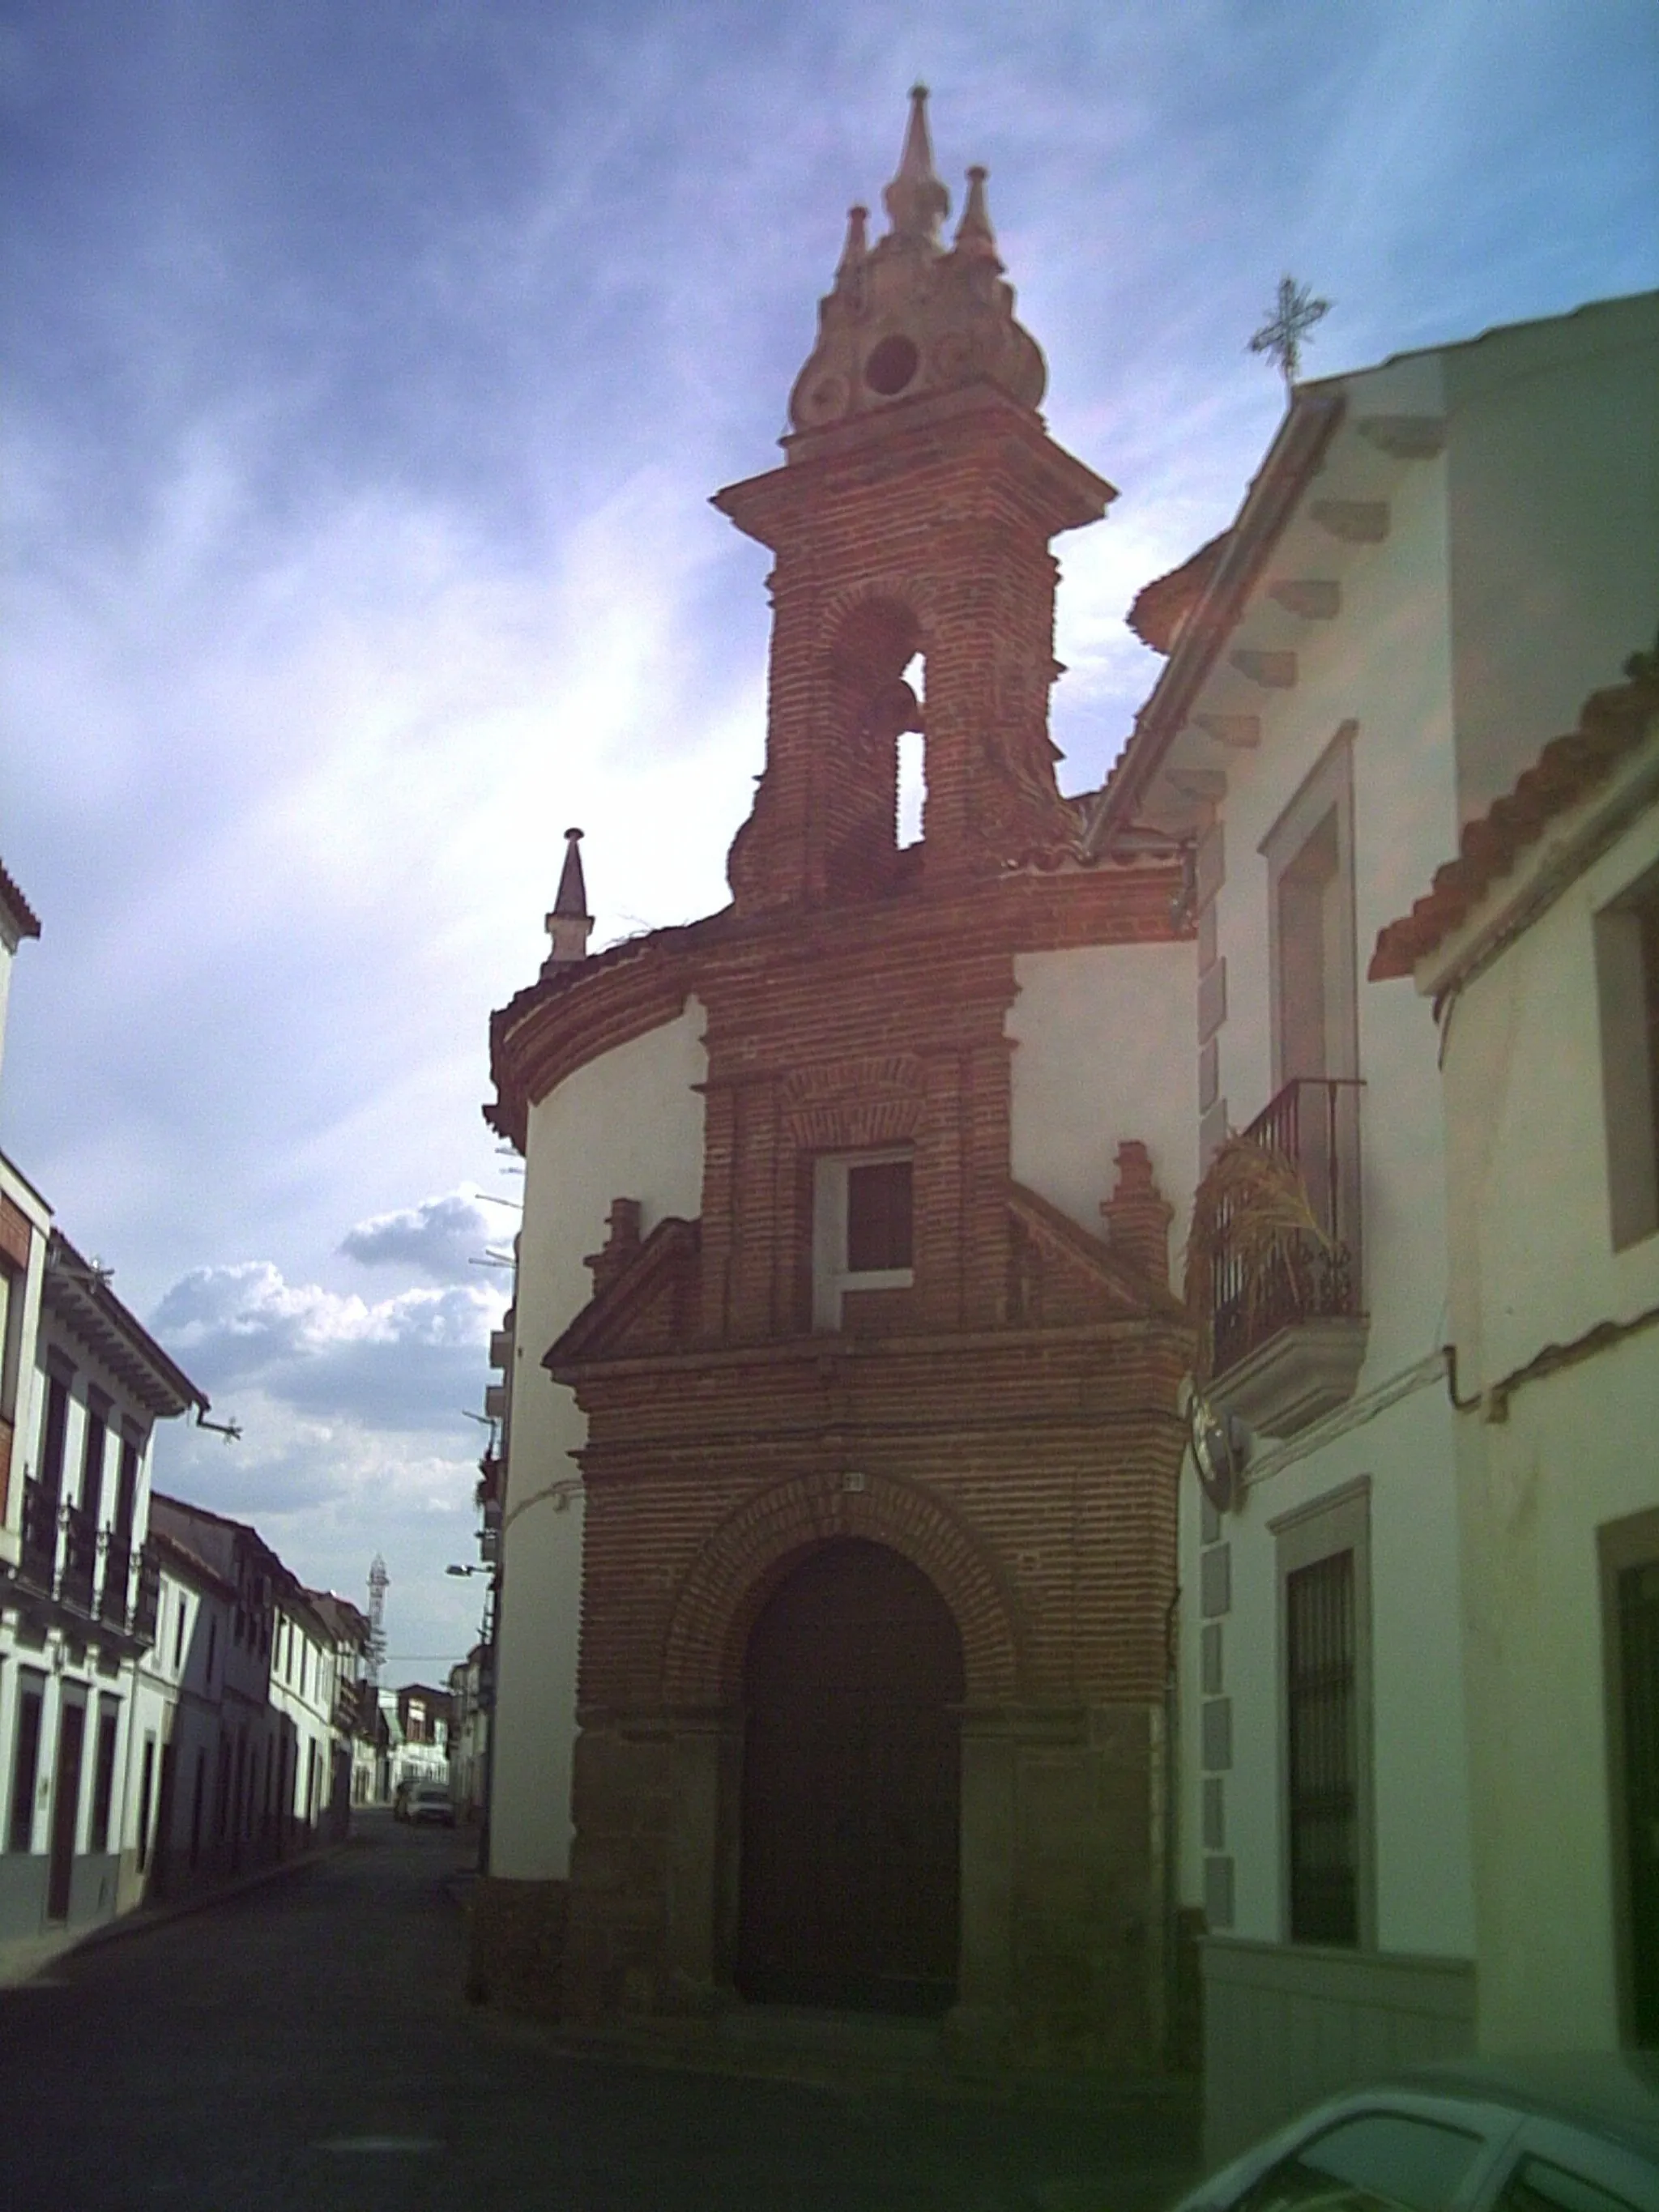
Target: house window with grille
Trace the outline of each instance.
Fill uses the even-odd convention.
[[[1285,1588],[1290,1936],[1293,1941],[1351,1945],[1358,1942],[1358,1788],[1354,1555],[1346,1549],[1287,1576]]]
[[[1364,1476],[1272,1522],[1277,1550],[1279,1632],[1282,1923],[1288,1941],[1315,1945],[1369,1948],[1375,1942],[1370,1705],[1370,1481]]]

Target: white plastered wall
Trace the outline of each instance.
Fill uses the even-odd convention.
[[[1273,1438],[1256,1439],[1257,1464],[1279,1463],[1225,1522],[1232,1599],[1223,1621],[1223,1693],[1232,1701],[1232,1762],[1224,1778],[1226,1854],[1234,1861],[1235,1936],[1269,1942],[1285,1939],[1278,1546],[1268,1522],[1366,1477],[1370,1482],[1375,1936],[1382,1951],[1449,1958],[1471,1954],[1473,1927],[1452,1414],[1432,1358],[1445,1334],[1446,1220],[1440,1096],[1433,1020],[1408,983],[1369,984],[1364,975],[1380,927],[1408,908],[1456,843],[1444,460],[1392,461],[1358,435],[1357,417],[1441,412],[1440,363],[1428,355],[1350,380],[1347,416],[1309,499],[1387,499],[1390,528],[1381,544],[1344,546],[1299,514],[1269,560],[1237,641],[1297,653],[1296,686],[1273,694],[1249,685],[1222,660],[1199,708],[1262,715],[1261,747],[1233,757],[1223,807],[1225,869],[1216,906],[1217,954],[1226,962],[1226,1017],[1218,1033],[1219,1087],[1233,1128],[1247,1126],[1273,1091],[1268,866],[1259,848],[1346,723],[1352,734],[1357,978],[1367,1350],[1352,1402],[1276,1454]],[[1182,1898],[1200,1903],[1199,1513],[1190,1497],[1182,1511]],[[1276,580],[1338,579],[1342,611],[1331,621],[1305,621],[1264,599]]]
[[[574,1735],[583,1516],[573,1453],[586,1441],[586,1421],[568,1389],[554,1382],[541,1364],[545,1352],[593,1294],[584,1257],[604,1248],[610,1206],[618,1195],[640,1200],[645,1235],[666,1216],[695,1218],[700,1212],[703,1154],[704,1009],[690,999],[678,1018],[583,1066],[531,1109],[515,1301],[514,1346],[491,1814],[491,1872],[502,1878],[548,1880],[567,1875],[571,1838],[570,1781]]]
[[[1018,993],[1006,1024],[1016,1049],[1012,1060],[1012,1174],[1097,1237],[1106,1233],[1099,1207],[1113,1191],[1116,1146],[1130,1138],[1146,1143],[1158,1183],[1176,1210],[1170,1240],[1171,1267],[1177,1272],[1196,1175],[1196,1130],[1193,1114],[1194,949],[1188,942],[1091,947],[1019,956],[1014,964]]]
[[[1659,1328],[1517,1388],[1500,1424],[1468,1413],[1458,1423],[1478,1909],[1479,2029],[1483,2048],[1601,2047],[1619,2040],[1609,1695],[1597,1530],[1659,1505]],[[1651,810],[1458,996],[1447,1029],[1445,1079],[1454,1249],[1453,1321],[1467,1394],[1510,1377],[1547,1344],[1571,1345],[1602,1322],[1628,1322],[1659,1304],[1659,1233],[1614,1252],[1610,1232],[1593,933],[1593,915],[1659,859],[1659,814]]]

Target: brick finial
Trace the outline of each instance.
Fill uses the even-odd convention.
[[[1158,1188],[1146,1146],[1138,1139],[1121,1141],[1116,1152],[1117,1181],[1111,1197],[1102,1203],[1099,1210],[1106,1224],[1109,1248],[1131,1261],[1160,1286],[1169,1284],[1168,1233],[1174,1210]]]
[[[566,852],[554,906],[544,920],[552,945],[541,971],[543,976],[585,958],[593,924],[593,917],[588,913],[583,868],[579,848],[583,833],[579,827],[565,830]]]
[[[601,1251],[585,1256],[584,1264],[592,1272],[595,1297],[602,1294],[631,1261],[641,1243],[641,1203],[638,1199],[615,1197],[607,1218],[608,1238]]]

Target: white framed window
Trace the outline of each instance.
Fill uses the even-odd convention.
[[[1659,1229],[1659,872],[1651,869],[1595,917],[1595,940],[1602,1062],[1602,1084],[1613,1245],[1621,1250]]]
[[[883,1291],[909,1288],[913,1282],[913,1160],[908,1146],[851,1154],[821,1156],[814,1163],[813,1210],[813,1328],[833,1332],[842,1327],[843,1295],[849,1291]]]

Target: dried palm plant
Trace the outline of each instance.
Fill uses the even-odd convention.
[[[1224,1255],[1237,1267],[1246,1316],[1255,1321],[1265,1306],[1276,1275],[1299,1243],[1328,1255],[1335,1247],[1314,1214],[1301,1174],[1282,1152],[1235,1134],[1220,1146],[1197,1189],[1184,1259],[1183,1297],[1196,1338],[1196,1377],[1200,1384],[1208,1381],[1213,1370],[1216,1274]]]

